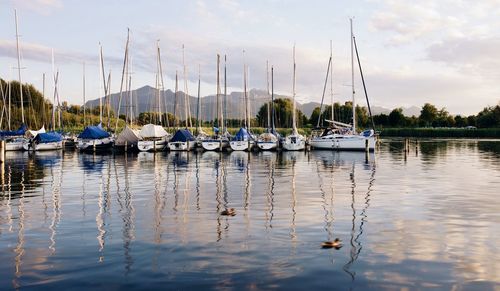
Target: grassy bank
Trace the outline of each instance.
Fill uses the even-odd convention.
[[[500,128],[469,129],[457,128],[386,128],[381,130],[380,137],[427,137],[450,138],[500,138]]]

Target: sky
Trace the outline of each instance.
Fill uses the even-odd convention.
[[[418,106],[429,102],[454,114],[475,114],[485,107],[500,104],[500,0],[465,1],[455,0],[427,1],[379,0],[329,1],[270,0],[266,1],[204,0],[183,1],[165,0],[85,0],[0,0],[0,78],[17,79],[17,65],[14,9],[17,9],[22,61],[22,80],[43,89],[42,74],[46,73],[45,94],[53,97],[53,71],[59,70],[58,88],[62,99],[74,104],[83,103],[83,66],[85,62],[86,99],[94,99],[103,94],[99,77],[99,42],[103,48],[105,71],[111,74],[111,90],[119,93],[124,50],[128,27],[131,33],[130,53],[132,70],[132,87],[155,86],[156,60],[156,42],[160,43],[165,89],[173,89],[176,71],[180,76],[183,89],[183,44],[189,93],[195,95],[199,70],[201,78],[201,96],[216,94],[216,54],[227,55],[228,91],[242,90],[244,62],[249,66],[249,88],[266,89],[266,60],[274,67],[275,93],[292,95],[293,45],[296,47],[297,100],[302,103],[321,100],[331,41],[333,50],[333,97],[338,102],[350,101],[351,68],[349,19],[353,18],[353,26],[371,104],[388,108]],[[356,67],[355,73],[356,101],[365,106],[359,71]],[[53,69],[51,56],[53,49],[55,61]]]

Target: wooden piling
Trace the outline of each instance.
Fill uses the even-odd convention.
[[[0,143],[0,163],[2,163],[2,165],[5,161],[5,151],[6,145],[5,140],[1,140]]]

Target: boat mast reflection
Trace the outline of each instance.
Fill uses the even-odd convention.
[[[275,177],[274,179],[276,161],[272,157],[268,159],[266,159],[266,163],[268,170],[268,187],[266,195],[267,199],[267,210],[265,215],[266,221],[266,229],[272,229],[272,222],[274,215],[273,210],[274,212],[275,184]],[[274,153],[269,152],[265,152],[265,154],[271,155]]]
[[[21,190],[20,197],[18,201],[18,217],[19,215],[18,222],[18,240],[16,246],[14,250],[15,256],[15,276],[13,280],[13,287],[17,289],[21,287],[20,280],[22,273],[21,269],[23,256],[25,252],[24,246],[25,244],[24,234],[25,226],[25,213],[24,209],[25,197],[24,170],[21,174],[21,182],[20,180]]]
[[[352,270],[352,267],[358,258],[363,247],[361,239],[364,231],[364,227],[368,220],[367,211],[370,205],[372,187],[373,187],[375,181],[376,165],[375,163],[370,163],[368,160],[364,165],[365,169],[370,170],[370,173],[367,190],[364,196],[364,200],[363,207],[359,215],[361,218],[358,228],[356,230],[356,219],[357,217],[355,195],[356,197],[355,162],[353,162],[350,175],[351,185],[351,207],[353,215],[352,216],[352,224],[350,242],[351,249],[350,250],[350,260],[343,266],[343,270],[351,276],[351,283],[355,282],[356,271]]]

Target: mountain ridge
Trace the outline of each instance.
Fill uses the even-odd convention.
[[[132,107],[129,103],[130,98],[128,91],[122,93],[122,100],[120,114],[125,114],[126,109],[132,108],[136,117],[140,112],[156,111],[158,107],[157,103],[158,93],[156,89],[148,85],[132,90]],[[243,92],[236,91],[227,95],[227,118],[234,119],[238,119],[243,117],[244,111],[242,104],[243,100]],[[255,89],[251,89],[248,93],[250,100],[250,111],[252,116],[256,116],[260,107],[270,100],[265,90]],[[200,115],[203,120],[210,120],[214,118],[216,114],[216,95],[205,95],[200,98],[201,106],[201,110]],[[160,95],[161,111],[164,112],[174,113],[175,94],[170,88],[162,91]],[[297,108],[309,117],[315,108],[320,106],[320,103],[311,101],[306,103],[297,102]],[[178,102],[176,114],[184,118],[185,112],[184,92],[178,91]],[[403,108],[403,114],[407,116],[420,115],[420,107],[412,106],[407,108]],[[112,109],[117,113],[120,93],[114,93],[109,96]],[[197,97],[188,94],[192,117],[195,116],[197,111]],[[392,110],[379,106],[372,106],[372,113],[375,115],[383,113],[388,115]],[[89,100],[84,104],[88,107],[98,107],[100,98],[104,102],[105,97]],[[275,94],[275,99],[282,98],[292,99],[290,96]]]

